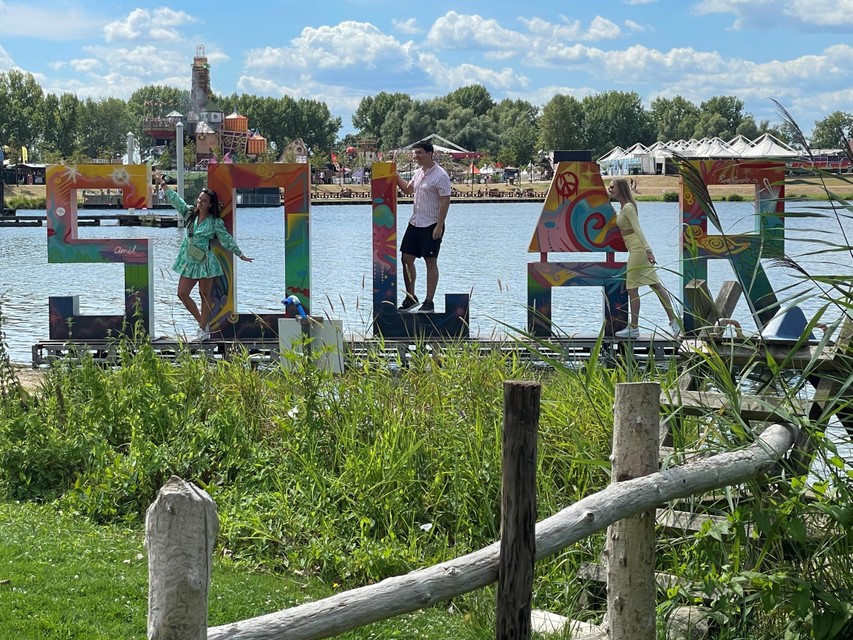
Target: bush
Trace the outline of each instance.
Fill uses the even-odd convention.
[[[742,196],[738,194],[732,194],[728,195],[727,200],[731,202],[742,201],[744,200],[743,196]]]
[[[663,192],[663,202],[677,202],[679,198],[678,192]]]

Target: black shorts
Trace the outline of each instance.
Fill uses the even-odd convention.
[[[400,246],[401,253],[409,254],[419,258],[434,257],[438,257],[439,252],[443,236],[437,240],[433,240],[432,236],[436,223],[427,227],[416,227],[409,223]]]

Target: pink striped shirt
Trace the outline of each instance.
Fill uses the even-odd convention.
[[[444,169],[436,163],[428,170],[419,167],[413,174],[412,181],[414,199],[412,215],[408,223],[417,227],[427,227],[439,222],[440,202],[440,196],[450,197],[451,191],[451,183],[448,175]]]

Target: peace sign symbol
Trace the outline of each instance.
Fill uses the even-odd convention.
[[[555,181],[555,185],[557,192],[560,197],[565,199],[574,195],[577,193],[579,181],[576,174],[569,172],[557,174]]]

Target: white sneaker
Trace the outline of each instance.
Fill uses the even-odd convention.
[[[202,328],[199,328],[194,336],[189,340],[192,342],[200,342],[208,340],[210,337],[210,332]]]
[[[677,319],[673,319],[669,324],[670,333],[674,339],[679,337],[681,333],[681,330]]]
[[[635,338],[639,337],[640,333],[638,327],[625,326],[625,328],[615,333],[613,337],[620,338]]]

